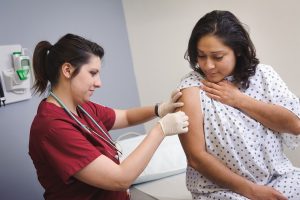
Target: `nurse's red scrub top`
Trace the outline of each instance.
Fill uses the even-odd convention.
[[[74,174],[86,166],[99,156],[104,154],[119,165],[119,161],[115,158],[116,152],[113,148],[97,136],[91,134],[86,131],[73,119],[66,113],[64,109],[46,101],[44,99],[39,106],[31,127],[29,145],[29,154],[32,159],[37,172],[38,179],[45,190],[44,198],[51,200],[69,200],[86,200],[90,199],[97,200],[128,200],[129,198],[126,191],[109,191],[91,186],[73,178]],[[115,112],[110,108],[90,102],[82,106],[97,122],[106,132],[111,129],[115,121]],[[79,115],[77,119],[104,137],[106,137],[82,111],[78,110]]]

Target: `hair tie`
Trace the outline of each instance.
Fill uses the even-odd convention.
[[[53,50],[54,46],[55,45],[51,45],[51,43],[47,50],[47,54],[51,53],[49,52]]]

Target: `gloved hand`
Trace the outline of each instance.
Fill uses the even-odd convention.
[[[165,116],[158,121],[161,126],[162,129],[165,136],[168,136],[182,133],[186,133],[188,130],[188,125],[189,125],[188,121],[188,117],[184,112],[180,111],[175,113],[170,113]]]
[[[158,116],[160,117],[164,117],[166,114],[174,112],[176,109],[176,108],[184,106],[182,102],[177,102],[177,101],[181,96],[182,94],[178,88],[171,93],[171,97],[169,101],[161,103],[158,108]]]

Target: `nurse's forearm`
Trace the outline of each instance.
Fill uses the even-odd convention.
[[[112,129],[116,129],[123,128],[139,124],[146,122],[152,119],[156,116],[154,110],[154,106],[146,106],[148,107],[133,108],[126,110],[120,110],[116,109],[114,110],[116,115],[115,123],[114,124],[112,128]]]
[[[120,164],[120,166],[122,170],[122,179],[126,184],[129,187],[132,183],[143,171],[149,162],[153,155],[156,150],[164,138],[165,137],[159,124],[157,124],[147,135],[146,137],[132,153]]]
[[[129,126],[130,126],[143,123],[148,121],[156,117],[154,110],[154,106],[148,106],[146,107],[134,108],[127,110],[127,117]]]
[[[296,135],[300,134],[300,119],[293,113],[287,109],[281,106],[262,102],[250,97],[244,94],[235,106],[237,108],[241,110],[248,115],[261,123],[268,128],[281,133],[291,133]]]
[[[106,156],[105,155],[101,155],[86,166],[77,172],[74,176],[75,178],[92,186],[108,190],[117,191],[128,189],[133,182],[145,168],[149,162],[155,151],[164,138],[164,134],[158,123],[150,132],[137,148],[119,165]]]

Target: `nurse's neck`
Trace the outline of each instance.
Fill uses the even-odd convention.
[[[77,108],[78,104],[75,103],[71,95],[68,94],[68,92],[61,90],[52,88],[54,89],[51,90],[54,95],[64,104],[69,111],[78,116]],[[49,95],[46,101],[54,104],[59,107],[62,107],[58,101],[57,102],[56,98],[50,95]]]

